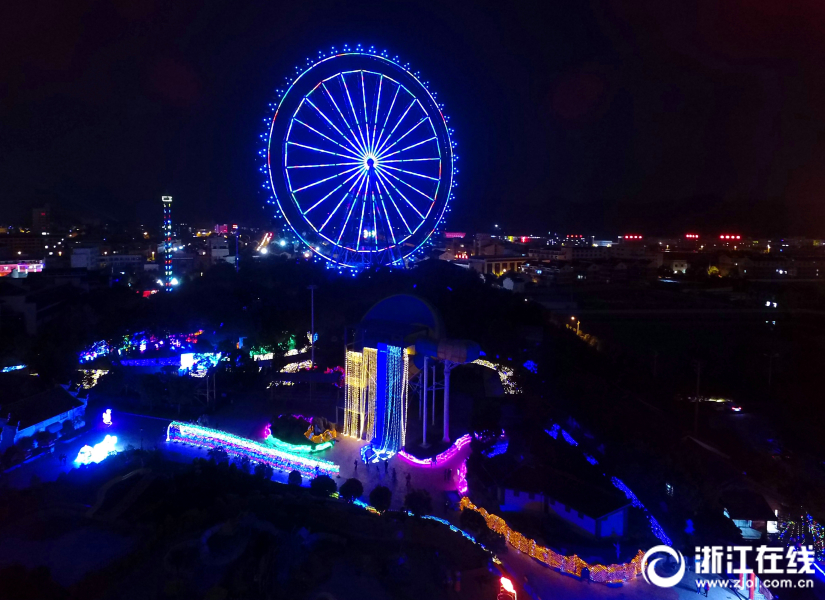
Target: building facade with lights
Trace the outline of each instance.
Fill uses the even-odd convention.
[[[86,408],[86,401],[77,398],[60,386],[54,388],[15,402],[0,404],[0,414],[4,415],[0,420],[0,452],[25,437],[29,437],[40,431],[48,431],[56,434],[61,431],[64,422],[71,421],[77,426],[82,426]]]

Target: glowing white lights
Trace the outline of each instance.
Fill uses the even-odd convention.
[[[79,452],[75,462],[82,465],[87,465],[93,462],[98,463],[117,451],[115,449],[118,437],[110,435],[106,435],[102,441],[94,446],[83,446]]]

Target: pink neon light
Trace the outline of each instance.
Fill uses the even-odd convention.
[[[421,459],[413,456],[402,450],[398,451],[398,456],[412,464],[423,467],[432,468],[449,460],[453,457],[465,446],[470,442],[472,438],[470,434],[466,434],[455,441],[455,443],[446,450],[432,459]]]
[[[463,496],[468,493],[468,486],[466,478],[467,472],[467,463],[466,458],[459,467],[457,471],[458,479],[457,490],[458,494]]]

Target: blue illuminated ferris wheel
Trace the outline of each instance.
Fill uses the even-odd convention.
[[[285,91],[270,122],[266,152],[269,183],[281,215],[297,236],[316,254],[341,267],[358,269],[378,265],[406,265],[429,239],[445,215],[454,183],[454,158],[451,132],[436,100],[422,81],[396,60],[370,50],[346,50],[318,59],[301,72]]]

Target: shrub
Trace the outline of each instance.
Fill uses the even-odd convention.
[[[42,430],[36,432],[33,437],[39,448],[43,449],[48,447],[55,439],[55,435],[50,432],[46,430]]]
[[[27,453],[31,451],[34,447],[35,441],[33,437],[28,436],[21,438],[17,441],[16,445],[22,450]]]
[[[356,478],[350,478],[340,487],[340,494],[346,501],[351,502],[355,499],[360,497],[363,493],[363,484]]]
[[[63,437],[71,437],[74,435],[75,429],[73,421],[70,419],[68,419],[62,422],[61,435]]]
[[[370,492],[369,499],[370,504],[377,510],[382,513],[389,509],[391,504],[392,494],[391,490],[385,486],[381,486],[379,485]]]
[[[432,500],[429,492],[423,489],[415,489],[406,495],[405,500],[405,505],[412,514],[419,517],[432,511]]]
[[[264,479],[271,479],[273,475],[274,471],[269,465],[262,463],[257,463],[254,469],[254,476]]]
[[[337,491],[337,486],[334,480],[332,480],[329,476],[321,475],[312,480],[310,484],[310,492],[314,495],[321,497],[328,497]]]

